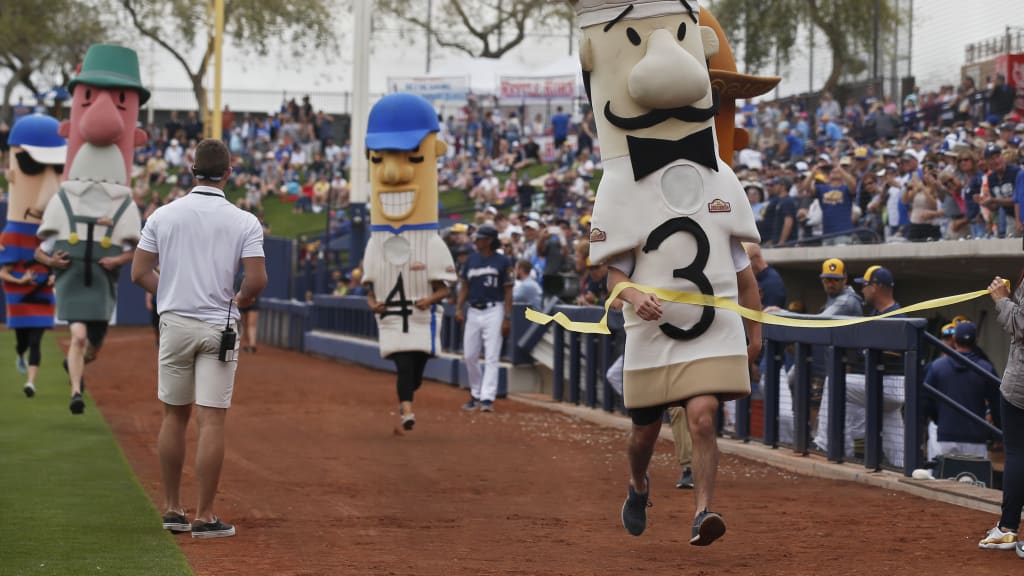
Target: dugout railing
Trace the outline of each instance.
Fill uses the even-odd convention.
[[[927,320],[911,318],[881,320],[833,329],[803,328],[763,325],[765,373],[761,382],[763,401],[746,398],[735,402],[733,437],[744,442],[757,441],[776,449],[787,445],[800,455],[818,451],[813,438],[811,404],[812,347],[824,347],[827,399],[820,407],[819,420],[824,429],[816,436],[824,439],[824,455],[832,462],[857,461],[849,452],[846,426],[848,369],[857,372],[848,376],[862,379],[865,417],[862,464],[868,469],[896,468],[909,477],[914,469],[925,467],[925,434],[927,418],[923,410],[926,393],[986,427],[998,439],[1001,431],[923,381],[929,344],[996,382],[997,378],[927,333]],[[610,335],[572,333],[553,323],[545,327],[530,325],[516,342],[521,353],[529,353],[549,330],[552,347],[552,399],[612,412],[623,411],[621,399],[605,377],[620,347],[621,314],[609,314]],[[555,306],[548,313],[562,312],[574,321],[597,322],[605,312],[597,307]],[[888,430],[890,451],[902,453],[897,467],[886,461],[883,446],[883,414],[895,412],[885,406],[898,403],[898,421],[888,420],[894,430]],[[785,444],[780,437],[780,423],[791,415],[792,436]],[[784,378],[787,362],[794,365],[792,391]],[[751,429],[755,410],[762,430]],[[892,450],[893,439],[901,445]]]

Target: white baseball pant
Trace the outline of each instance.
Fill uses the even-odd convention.
[[[504,317],[504,306],[502,302],[488,308],[480,309],[469,307],[467,315],[463,338],[464,358],[469,379],[472,397],[482,401],[494,401],[497,395],[500,354],[503,340],[501,330]],[[482,347],[484,354],[484,367],[482,373],[479,360]]]

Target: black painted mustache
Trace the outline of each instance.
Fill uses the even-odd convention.
[[[628,118],[618,116],[611,112],[610,101],[607,102],[604,111],[605,119],[615,127],[626,130],[637,130],[655,126],[671,118],[677,119],[686,122],[703,122],[715,116],[719,112],[720,100],[718,90],[712,90],[713,104],[707,108],[700,108],[688,106],[672,109],[654,109],[639,116]]]

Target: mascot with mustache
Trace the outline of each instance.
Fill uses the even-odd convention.
[[[741,242],[760,242],[752,210],[732,169],[719,159],[714,119],[720,104],[718,91],[713,90],[707,61],[718,52],[719,42],[714,30],[699,24],[700,6],[696,0],[570,0],[582,31],[580,55],[586,89],[595,110],[604,172],[596,197],[590,240],[590,259],[609,264],[609,289],[622,283],[723,297],[759,308],[757,284]],[[720,402],[749,395],[748,359],[760,353],[760,327],[748,322],[749,347],[742,318],[732,311],[667,302],[644,290],[628,286],[621,293],[627,335],[624,365],[624,401],[633,422],[628,451],[631,478],[621,513],[623,525],[632,536],[644,532],[650,493],[647,471],[666,408],[683,405],[693,445],[692,463],[696,505],[690,543],[704,547],[725,534],[724,517],[710,510],[718,464],[715,421]]]
[[[69,323],[71,340],[65,364],[71,381],[71,413],[82,414],[85,406],[82,394],[84,365],[95,358],[103,342],[114,310],[120,268],[131,261],[141,228],[140,215],[134,204],[129,186],[134,148],[145,143],[148,135],[136,125],[140,105],[149,98],[149,92],[141,85],[137,55],[133,50],[120,46],[97,44],[88,49],[80,71],[68,85],[72,95],[70,118],[60,124],[60,134],[69,140],[64,183],[47,205],[37,234],[44,239],[44,252],[52,253],[47,264],[57,269],[55,285],[58,318]]]

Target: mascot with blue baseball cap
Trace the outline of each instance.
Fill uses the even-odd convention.
[[[415,424],[412,406],[414,391],[420,387],[427,360],[440,350],[441,302],[449,293],[448,283],[456,281],[455,267],[448,248],[438,234],[437,160],[447,151],[447,144],[438,139],[439,125],[435,109],[428,101],[416,95],[398,93],[385,96],[370,110],[366,140],[370,169],[371,197],[371,236],[364,255],[364,283],[368,290],[368,304],[378,318],[380,355],[396,364],[401,427],[398,432],[412,430]]]
[[[22,391],[29,397],[34,396],[36,375],[41,358],[40,345],[44,331],[54,327],[55,303],[52,278],[49,268],[35,258],[41,241],[36,235],[43,212],[50,199],[59,188],[67,150],[66,140],[58,134],[59,121],[55,118],[40,114],[33,114],[20,118],[11,129],[8,142],[11,148],[6,176],[10,186],[7,221],[0,239],[0,275],[6,302],[7,325],[16,331],[17,370],[28,375]],[[48,257],[40,252],[40,260],[47,261]]]

